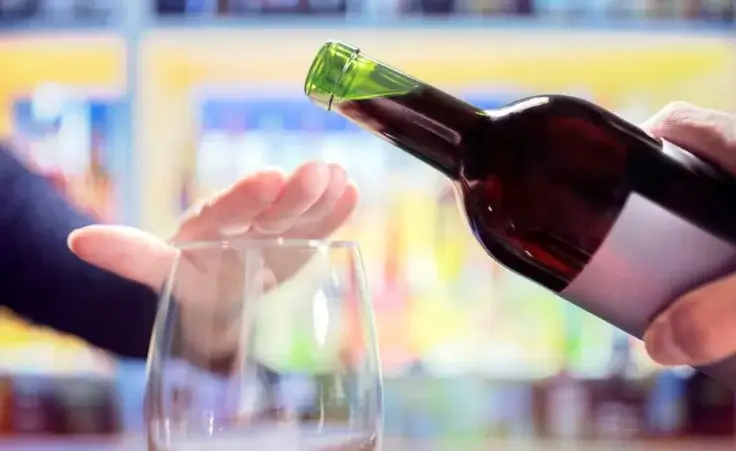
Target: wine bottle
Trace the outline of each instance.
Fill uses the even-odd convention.
[[[305,93],[318,105],[338,113],[442,172],[453,182],[460,205],[476,238],[491,256],[501,264],[639,339],[653,318],[675,298],[698,285],[736,270],[736,179],[721,168],[673,144],[648,135],[645,131],[593,103],[569,96],[541,95],[519,100],[495,111],[484,111],[361,53],[358,48],[334,40],[323,45],[311,66],[305,84]],[[736,357],[701,370],[736,390]]]

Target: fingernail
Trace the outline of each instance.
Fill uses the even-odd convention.
[[[290,228],[292,224],[287,221],[254,221],[251,228],[257,233],[267,235],[278,235],[284,232]]]
[[[661,364],[666,365],[684,365],[689,363],[689,357],[680,347],[675,338],[673,329],[667,318],[662,318],[655,321],[650,327],[645,336],[646,347],[652,359]]]
[[[252,224],[248,223],[246,224],[238,224],[223,226],[220,229],[220,234],[226,237],[232,237],[242,235],[246,233],[250,230]]]

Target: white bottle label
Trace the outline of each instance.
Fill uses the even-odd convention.
[[[610,232],[584,269],[560,294],[560,296],[632,335],[641,338],[654,317],[679,296],[700,285],[723,276],[736,269],[736,245],[725,241],[701,229],[640,195],[634,193],[630,196]],[[736,358],[702,371],[736,389]],[[667,142],[668,151],[672,151],[672,146]]]
[[[634,336],[641,338],[646,328],[656,315],[679,296],[703,283],[713,280],[736,269],[736,246],[714,236],[637,194],[632,194],[627,201],[611,231],[584,269],[559,295]]]

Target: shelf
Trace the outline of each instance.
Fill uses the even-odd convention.
[[[551,451],[568,451],[573,448],[588,451],[669,451],[731,451],[735,448],[733,439],[695,441],[691,440],[677,440],[662,442],[603,441],[587,442],[546,441],[526,440],[501,440],[495,439],[481,440],[417,439],[385,437],[380,447],[384,451],[396,451],[430,449],[437,451],[485,451],[489,450],[500,451],[536,451],[540,450]],[[94,449],[100,451],[146,450],[146,440],[140,436],[114,437],[84,437],[50,439],[36,438],[0,439],[0,448],[7,451],[35,449],[45,449],[49,451],[70,451],[82,449]]]
[[[335,28],[353,28],[357,27],[376,28],[482,28],[502,30],[507,29],[557,29],[566,31],[575,30],[631,31],[662,32],[694,32],[717,33],[736,30],[736,22],[724,22],[697,20],[690,21],[663,19],[619,19],[591,18],[567,19],[548,17],[517,17],[509,16],[487,17],[429,17],[411,16],[401,17],[371,16],[357,17],[350,14],[343,18],[335,17],[329,18],[312,15],[282,15],[268,14],[261,17],[240,18],[208,17],[177,18],[171,17],[153,19],[151,27],[168,29],[175,28],[223,28],[266,27],[290,28],[296,26],[308,28],[330,27]]]
[[[578,31],[608,31],[662,33],[690,33],[731,36],[736,30],[736,22],[696,20],[691,21],[653,18],[629,19],[583,17],[575,19],[548,17],[521,17],[507,16],[485,17],[460,16],[448,17],[422,17],[418,16],[388,17],[384,14],[376,15],[350,13],[342,17],[338,16],[300,15],[287,14],[281,15],[269,13],[259,17],[174,17],[147,17],[138,27],[139,31],[172,30],[190,30],[264,28],[291,29],[295,27],[308,29],[323,28],[344,29],[367,28],[396,29],[464,29]],[[123,33],[123,17],[113,17],[99,22],[64,23],[60,21],[37,19],[4,24],[0,21],[0,36],[5,34],[66,33],[93,33],[106,32]]]

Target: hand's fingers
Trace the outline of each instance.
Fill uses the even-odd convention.
[[[698,155],[709,159],[721,165],[728,170],[736,172],[736,116],[724,112],[702,108],[683,102],[677,102],[669,105],[645,123],[642,127],[655,136],[662,138]]]
[[[668,365],[700,365],[712,363],[725,358],[736,352],[736,302],[736,276],[731,276],[692,291],[677,301],[652,324],[645,335],[645,341],[649,354],[657,362]]]
[[[340,166],[336,164],[329,164],[328,167],[330,171],[330,180],[328,185],[319,200],[315,203],[305,212],[304,212],[299,220],[300,223],[306,223],[320,221],[331,213],[337,202],[342,196],[348,184],[348,178],[344,169]]]
[[[686,295],[676,302],[651,325],[645,336],[647,348],[652,358],[663,364],[676,365],[698,365],[710,363],[723,359],[736,351],[736,330],[732,327],[736,320],[736,310],[731,298],[736,289],[736,278],[731,277],[698,289]],[[660,137],[719,164],[728,170],[736,172],[736,116],[718,111],[701,108],[681,101],[669,105],[644,124],[644,128],[655,136]]]
[[[274,204],[264,211],[254,219],[254,229],[261,233],[272,234],[281,233],[290,228],[297,220],[299,216],[311,208],[324,194],[330,181],[330,168],[322,162],[312,162],[304,165],[297,169],[286,183],[278,199]]]
[[[232,318],[225,318],[223,312],[232,312],[231,307],[236,300],[242,300],[239,291],[243,289],[245,283],[239,282],[244,272],[238,263],[221,251],[219,256],[213,256],[219,264],[211,265],[219,271],[206,273],[198,270],[190,259],[180,259],[176,268],[176,274],[171,274],[179,253],[176,249],[154,236],[133,228],[117,226],[90,226],[74,231],[69,238],[69,248],[84,261],[128,279],[144,284],[157,291],[161,289],[168,277],[172,276],[173,288],[172,299],[180,304],[182,313],[181,320],[185,327],[181,352],[190,352],[194,362],[203,364],[211,359],[225,355],[234,344],[231,335],[223,335],[222,325],[223,321],[232,329]],[[267,283],[273,285],[273,277],[269,272]]]
[[[349,183],[343,192],[342,196],[335,202],[334,207],[330,213],[319,221],[302,224],[291,229],[285,233],[285,237],[296,239],[324,239],[332,234],[347,221],[355,209],[358,198],[358,189],[353,183]],[[314,255],[307,252],[300,256],[297,252],[284,252],[281,248],[266,250],[265,258],[276,279],[281,282],[290,277]]]
[[[323,239],[331,235],[345,223],[353,213],[358,203],[359,193],[357,186],[352,182],[348,182],[341,196],[333,205],[332,211],[320,221],[316,222],[312,222],[293,228],[287,235],[292,238],[309,239]]]
[[[198,210],[192,212],[184,221],[174,240],[182,242],[201,239],[217,239],[223,236],[238,235],[244,233],[250,229],[252,222],[257,216],[271,207],[278,197],[284,187],[285,179],[283,173],[277,170],[266,170],[243,178],[225,191],[206,203]]]
[[[144,284],[156,290],[160,288],[169,274],[176,259],[177,251],[163,241],[152,235],[130,227],[116,226],[94,225],[77,230],[71,233],[68,240],[70,249],[84,261],[117,274],[121,276]]]

